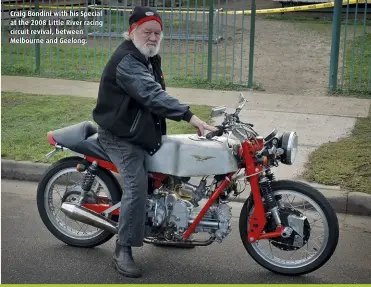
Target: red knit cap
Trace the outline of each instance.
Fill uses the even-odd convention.
[[[129,34],[138,26],[148,21],[154,20],[158,22],[161,26],[161,30],[163,30],[163,26],[161,18],[159,14],[147,7],[142,7],[136,6],[133,11],[130,17],[129,18],[129,23],[130,27],[129,30]]]

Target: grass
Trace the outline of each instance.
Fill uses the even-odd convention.
[[[309,163],[303,176],[306,180],[328,185],[338,185],[351,192],[362,192],[371,194],[371,115],[367,118],[361,118],[357,120],[354,130],[350,136],[336,142],[326,143],[312,153],[309,158]],[[334,95],[349,96],[363,98],[371,98],[371,69],[370,65],[371,57],[371,34],[361,26],[357,27],[354,41],[353,36],[354,30],[353,26],[349,25],[348,30],[346,46],[344,56],[344,84],[341,89],[342,77],[338,77],[338,87],[341,88],[333,92]],[[341,67],[343,58],[339,57],[339,67]]]
[[[367,98],[371,98],[371,32],[366,32],[362,35],[357,37],[353,40],[353,34],[348,36],[349,37],[346,44],[344,75],[344,91],[345,91],[344,95],[351,94],[361,97]],[[340,76],[340,85],[342,80]],[[349,30],[354,30],[350,28]]]
[[[36,63],[35,49],[26,44],[8,45],[4,45],[2,52],[2,75],[32,76],[69,79],[74,80],[99,81],[103,69],[111,54],[115,48],[115,40],[112,40],[112,47],[106,47],[108,43],[96,44],[94,48],[83,46],[74,47],[68,46],[56,46],[49,44],[46,46],[41,46],[41,64],[39,73],[35,73]],[[174,47],[171,53],[161,50],[161,54],[163,58],[163,71],[168,87],[178,87],[201,88],[213,89],[232,90],[242,90],[247,89],[245,85],[233,83],[231,79],[232,69],[232,65],[228,55],[224,55],[223,51],[219,51],[218,61],[216,61],[216,51],[213,57],[212,82],[207,82],[207,69],[208,65],[207,52],[207,48],[204,49],[204,53],[198,51],[197,46],[195,52],[192,44],[188,51],[183,51],[184,47],[179,48]],[[253,86],[259,90],[263,89],[258,83]],[[239,79],[238,72],[235,66],[235,78]],[[174,45],[178,45],[177,41],[174,41]]]
[[[244,91],[249,90],[246,85],[239,84],[235,84],[228,81],[222,80],[215,81],[215,80],[210,82],[205,79],[201,78],[189,78],[187,79],[174,77],[166,82],[168,86],[172,87],[187,88],[199,89],[214,90],[237,91]],[[252,89],[255,91],[265,91],[264,87],[259,83],[254,82]]]
[[[208,7],[210,4],[210,0],[188,0],[183,2],[182,7],[187,7],[188,4],[190,8],[194,7]],[[214,5],[218,4],[217,3],[217,1],[214,1]]]
[[[309,158],[309,163],[306,170],[303,175],[306,180],[328,185],[338,185],[344,188],[350,192],[361,192],[371,194],[371,112],[369,118],[361,118],[357,120],[354,130],[350,136],[336,142],[326,143],[312,153]]]
[[[17,160],[39,162],[48,162],[44,155],[53,149],[47,141],[46,135],[48,131],[60,128],[86,120],[92,120],[92,111],[96,103],[96,99],[65,96],[54,96],[40,95],[6,92],[2,92],[2,109],[1,118],[2,122],[1,141],[2,148],[1,153],[2,158]],[[167,121],[168,125],[168,134],[187,133],[195,133],[195,129],[188,123],[182,122]],[[191,109],[196,115],[205,121],[210,122],[211,107],[205,106],[191,105]],[[54,161],[66,155],[61,154],[50,159]]]

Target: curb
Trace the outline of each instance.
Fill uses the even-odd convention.
[[[355,192],[349,193],[336,186],[327,186],[315,183],[310,183],[306,182],[321,192],[330,202],[334,209],[338,213],[367,216],[371,216],[371,195],[362,193]],[[36,182],[40,180],[45,171],[51,164],[39,163],[35,163],[23,161],[18,161],[2,159],[1,162],[1,167],[2,179],[18,180]],[[233,201],[243,203],[247,199],[246,195],[238,197]],[[121,179],[117,174],[116,177],[121,184]]]

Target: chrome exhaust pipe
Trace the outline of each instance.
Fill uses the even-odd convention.
[[[102,215],[81,206],[66,202],[64,202],[61,207],[62,212],[67,216],[72,219],[104,230],[116,234],[118,233],[117,228],[117,223],[107,218]]]

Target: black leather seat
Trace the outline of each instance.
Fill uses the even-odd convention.
[[[97,128],[92,121],[84,121],[77,124],[58,129],[51,132],[52,135],[57,144],[70,149],[75,152],[100,159],[111,162],[109,158],[101,146],[98,140]]]

